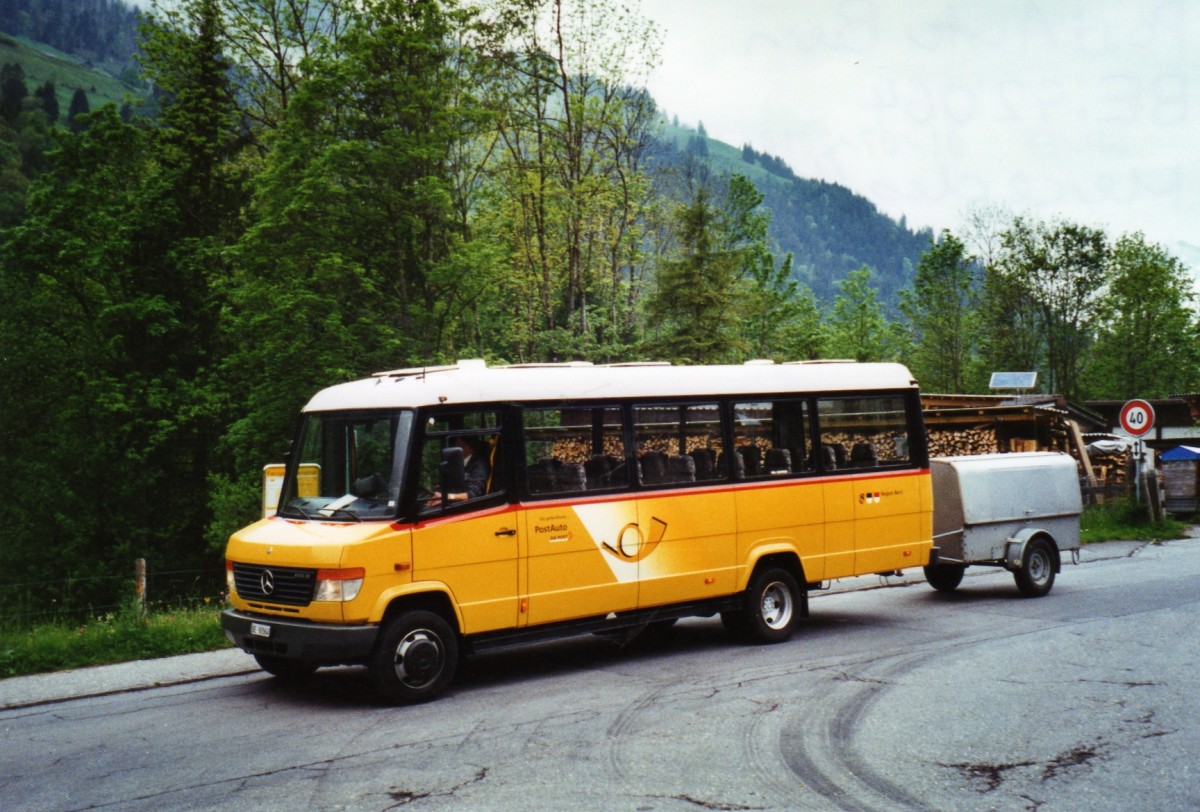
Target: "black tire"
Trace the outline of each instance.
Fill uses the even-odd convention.
[[[1036,538],[1026,544],[1023,555],[1021,568],[1013,571],[1014,579],[1019,590],[1025,597],[1040,597],[1046,595],[1052,588],[1055,578],[1055,557],[1049,541],[1044,538]]]
[[[300,661],[272,655],[255,654],[254,657],[260,668],[270,674],[282,680],[300,680],[306,678],[316,671],[316,666]]]
[[[745,606],[742,610],[722,613],[721,617],[726,629],[738,637],[751,642],[768,644],[779,643],[789,640],[795,630],[797,620],[802,614],[799,588],[796,580],[788,571],[778,568],[771,568],[762,571],[754,578],[746,593]]]
[[[953,564],[939,564],[924,567],[924,575],[930,586],[940,592],[951,593],[958,587],[962,580],[965,570],[965,565]]]
[[[450,625],[439,615],[428,611],[411,611],[398,615],[384,627],[369,664],[371,678],[381,698],[392,703],[413,704],[433,700],[446,689],[454,677],[459,661],[459,646],[457,637]]]

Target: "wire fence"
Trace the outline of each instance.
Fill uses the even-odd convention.
[[[154,570],[143,558],[130,564],[128,575],[98,575],[0,584],[0,623],[7,627],[23,628],[53,622],[79,622],[110,615],[126,610],[166,609],[218,604],[224,600],[225,576],[223,569]]]

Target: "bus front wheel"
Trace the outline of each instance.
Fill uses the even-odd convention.
[[[722,613],[722,620],[727,629],[739,637],[757,643],[777,643],[787,641],[794,632],[797,617],[801,614],[799,588],[796,580],[788,571],[778,568],[771,568],[763,571],[755,577],[746,593],[745,607],[739,611]]]
[[[453,679],[458,663],[458,641],[453,629],[441,616],[432,612],[422,610],[406,612],[397,616],[385,626],[370,662],[370,674],[377,690],[383,699],[392,703],[413,704],[432,700],[442,693]]]

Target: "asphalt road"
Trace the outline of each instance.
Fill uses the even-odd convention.
[[[425,706],[393,709],[374,702],[361,669],[325,669],[306,684],[288,685],[249,668],[253,661],[234,651],[0,682],[0,810],[151,809],[387,809],[838,810],[947,809],[961,810],[1200,809],[1200,538],[1159,545],[1120,543],[1088,547],[1082,565],[1065,567],[1049,597],[1021,599],[1008,573],[973,569],[953,596],[935,593],[912,572],[897,588],[861,589],[879,580],[862,578],[812,600],[812,616],[790,643],[766,648],[734,644],[715,619],[684,621],[663,635],[624,642],[588,637],[478,658],[445,698]]]

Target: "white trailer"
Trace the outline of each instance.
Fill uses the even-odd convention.
[[[1024,596],[1039,597],[1050,592],[1066,551],[1078,563],[1082,501],[1076,462],[1070,455],[1042,452],[931,458],[934,505],[934,536],[935,562],[924,568],[927,581],[938,591],[951,592],[959,585],[967,565],[1002,567],[1013,573],[1018,588]]]

